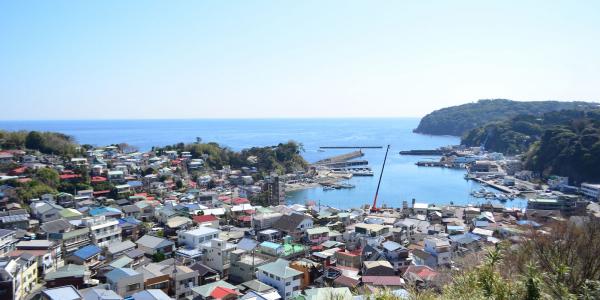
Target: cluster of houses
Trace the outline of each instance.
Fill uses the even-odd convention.
[[[51,156],[36,156],[17,151],[1,152],[1,163],[18,163],[17,167],[1,177],[0,190],[0,236],[0,298],[22,300],[37,295],[44,299],[60,300],[171,299],[329,299],[333,297],[362,299],[363,295],[386,289],[400,297],[407,296],[407,286],[436,287],[442,272],[456,265],[456,258],[467,256],[505,240],[516,244],[521,242],[526,231],[564,217],[555,207],[540,207],[532,214],[494,204],[475,206],[438,206],[415,202],[401,209],[382,209],[375,214],[360,208],[345,210],[318,206],[313,203],[285,205],[281,199],[281,183],[275,176],[258,183],[252,175],[253,169],[210,171],[192,181],[189,170],[203,170],[203,159],[193,159],[189,153],[168,151],[159,155],[150,153],[121,153],[115,146],[89,150],[87,157],[70,159],[66,162]],[[77,181],[83,176],[73,170],[86,166],[92,182],[111,182],[112,190],[82,190],[75,193],[44,194],[38,199],[30,199],[26,208],[13,201],[16,188],[2,182],[29,180],[26,169],[51,167],[60,172],[60,181]],[[270,194],[268,204],[258,205],[245,197],[253,190]],[[583,214],[600,214],[600,207],[591,207]]]

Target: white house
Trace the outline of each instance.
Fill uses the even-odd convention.
[[[413,206],[413,213],[417,215],[427,215],[428,211],[428,206],[430,206],[426,203],[414,203]]]
[[[127,297],[132,295],[137,292],[144,290],[144,279],[143,274],[136,271],[130,268],[116,268],[106,274],[106,278],[107,282],[112,290],[119,295],[123,297]]]
[[[230,267],[230,255],[232,251],[236,250],[236,245],[217,238],[212,239],[200,245],[200,247],[203,253],[203,263],[209,267],[217,271],[224,277],[228,276],[228,271]]]
[[[110,244],[116,242],[121,242],[121,228],[117,225],[120,223],[115,219],[106,219],[105,216],[99,216],[92,218],[86,218],[82,219],[84,225],[90,229],[91,238],[93,243],[99,247],[106,247]]]
[[[434,237],[429,237],[424,239],[424,251],[434,256],[437,260],[437,265],[442,265],[449,264],[451,260],[451,250],[449,240],[445,239],[442,239]]]
[[[300,287],[302,275],[303,273],[290,267],[289,266],[289,261],[282,259],[277,259],[276,261],[257,267],[256,276],[258,280],[266,284],[275,288],[283,299],[289,299],[300,293]]]
[[[178,232],[178,244],[184,245],[188,248],[200,248],[200,245],[210,240],[218,237],[220,230],[210,227],[203,226],[191,230]]]

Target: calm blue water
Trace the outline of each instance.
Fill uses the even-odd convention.
[[[447,204],[452,201],[456,204],[477,204],[478,200],[469,195],[472,190],[477,190],[482,186],[473,182],[468,182],[463,179],[464,171],[438,168],[417,167],[414,162],[434,157],[401,156],[397,153],[401,150],[416,149],[429,149],[459,143],[458,137],[420,135],[412,132],[419,122],[417,118],[396,118],[394,119],[302,119],[194,120],[111,120],[67,121],[0,121],[0,128],[7,130],[34,130],[55,131],[74,136],[79,143],[102,145],[125,142],[138,147],[142,150],[148,150],[153,146],[159,146],[181,142],[193,142],[199,136],[205,141],[214,141],[236,150],[257,146],[265,146],[293,140],[303,143],[305,150],[304,157],[311,162],[334,155],[344,153],[351,150],[328,150],[318,153],[319,146],[334,146],[353,145],[380,146],[391,145],[389,156],[380,190],[378,202],[399,207],[404,199],[409,202],[413,198],[420,202]],[[288,193],[288,203],[303,203],[307,200],[314,200],[324,204],[342,208],[355,207],[372,202],[377,184],[377,176],[352,178],[349,183],[356,185],[355,189],[326,191],[318,188]],[[375,173],[379,174],[385,151],[384,149],[365,150],[364,159],[368,160]],[[507,206],[524,207],[524,199],[507,202]]]

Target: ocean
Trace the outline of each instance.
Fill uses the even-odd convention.
[[[414,149],[429,149],[460,143],[459,137],[422,135],[411,132],[419,123],[419,118],[401,118],[357,119],[220,119],[198,120],[103,120],[41,121],[0,121],[0,130],[33,130],[61,132],[73,136],[80,144],[105,145],[124,142],[137,147],[142,151],[149,150],[154,146],[161,146],[183,142],[194,142],[198,136],[205,142],[216,142],[236,150],[257,146],[268,146],[292,140],[302,143],[305,150],[302,155],[310,162],[351,151],[347,149],[318,151],[320,146],[383,146],[383,149],[367,149],[363,158],[367,160],[375,173],[374,177],[354,177],[346,182],[357,186],[353,189],[325,190],[319,187],[287,193],[287,203],[304,203],[310,199],[321,204],[342,208],[356,207],[372,202],[377,185],[377,181],[387,144],[391,146],[379,193],[378,203],[396,207],[401,206],[403,201],[410,203],[412,199],[436,205],[455,204],[478,204],[485,200],[470,197],[470,192],[481,188],[480,184],[464,179],[464,170],[415,166],[416,161],[439,158],[423,156],[401,156],[398,151]],[[524,208],[526,204],[524,198],[506,202],[506,206]]]

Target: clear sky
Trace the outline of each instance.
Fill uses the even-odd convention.
[[[249,1],[0,1],[0,120],[27,119],[228,118],[421,116],[434,109],[484,98],[506,98],[518,100],[600,100],[600,1],[397,1]]]

